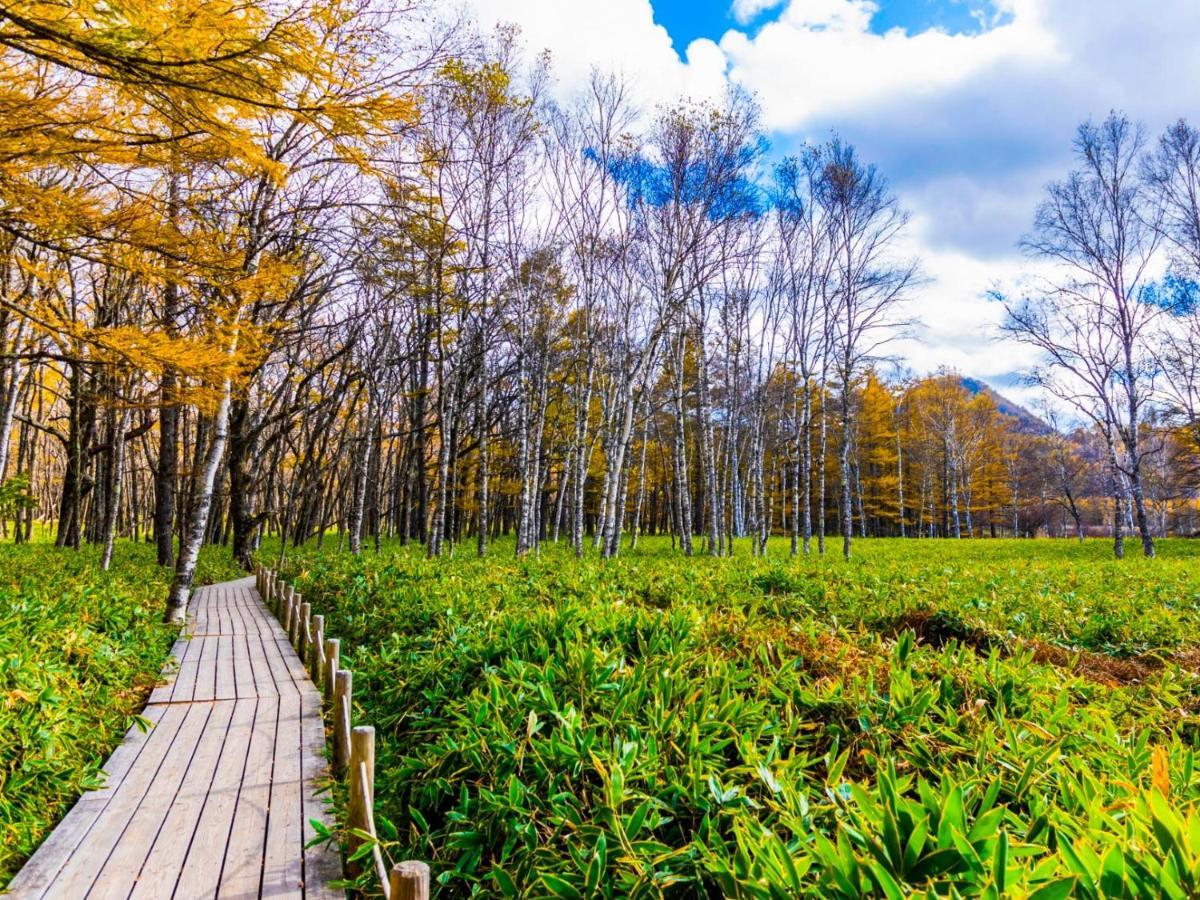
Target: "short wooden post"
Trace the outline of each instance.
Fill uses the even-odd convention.
[[[292,637],[293,621],[298,610],[296,606],[296,595],[290,585],[285,590],[285,600],[286,616],[283,622],[284,629],[290,642]]]
[[[295,646],[298,655],[302,662],[307,659],[308,649],[311,636],[311,602],[301,602],[299,620],[297,624]]]
[[[322,674],[322,667],[324,656],[324,616],[319,614],[312,617],[311,634],[308,656],[306,663],[309,669],[310,677],[320,691],[323,685]]]
[[[373,835],[373,794],[375,739],[374,727],[368,726],[357,726],[352,729],[348,789],[348,824],[350,831],[347,837],[347,854],[352,856],[363,840],[354,834],[354,830],[364,831]],[[363,868],[357,863],[348,863],[347,867],[353,876],[360,874]]]
[[[342,777],[345,773],[350,761],[350,744],[352,685],[352,674],[349,670],[338,669],[335,676],[333,720],[333,767],[335,775]]]
[[[430,900],[430,870],[428,865],[422,862],[409,860],[394,865],[390,873],[388,896],[389,900]]]
[[[339,665],[340,647],[340,640],[335,638],[326,638],[324,644],[324,652],[325,658],[323,666],[324,674],[324,680],[323,691],[326,704],[333,707],[335,697],[335,680]]]
[[[292,595],[292,615],[289,620],[288,634],[291,644],[295,648],[298,644],[302,604],[302,596],[293,590]]]

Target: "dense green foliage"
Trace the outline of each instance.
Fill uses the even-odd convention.
[[[100,572],[98,547],[74,551],[37,543],[0,547],[0,886],[4,885],[81,792],[104,783],[101,765],[140,711],[174,640],[175,630],[160,623],[171,572],[155,565],[153,545],[119,543],[111,572]],[[239,576],[226,551],[212,550],[203,554],[197,583]]]
[[[356,718],[379,729],[376,798],[389,853],[431,861],[444,894],[572,897],[725,895],[751,897],[901,895],[1186,896],[1200,891],[1200,781],[1193,759],[1200,686],[1193,643],[1200,620],[1200,544],[1164,541],[1161,559],[1113,561],[1103,543],[863,541],[859,559],[682,559],[654,540],[619,560],[579,562],[552,548],[539,559],[511,560],[500,545],[492,559],[424,559],[416,547],[357,558],[312,550],[292,555],[285,569],[343,642],[345,665],[355,671]]]

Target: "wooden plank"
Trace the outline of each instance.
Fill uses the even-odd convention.
[[[243,619],[241,632],[234,636],[234,657],[233,661],[235,694],[240,698],[259,696],[255,665],[255,648],[251,645],[252,636]],[[238,617],[242,617],[239,610]]]
[[[207,638],[203,636],[193,636],[188,642],[188,647],[175,677],[169,702],[190,702],[194,696],[205,643]]]
[[[298,692],[283,692],[279,698],[279,714],[274,775],[271,786],[270,813],[267,825],[266,848],[263,869],[262,894],[267,897],[301,895],[303,891],[303,788],[300,758],[300,697]]]
[[[216,695],[217,669],[217,656],[221,640],[219,633],[202,636],[203,643],[196,671],[194,692],[191,699],[197,701],[214,699]]]
[[[171,695],[180,664],[186,652],[189,643],[187,639],[182,637],[173,644],[168,662],[164,666],[163,674],[160,678],[160,683],[153,689],[148,700],[148,704],[167,702]]]
[[[256,695],[266,697],[277,697],[280,691],[279,680],[272,665],[272,658],[280,651],[272,638],[264,638],[263,630],[256,628],[254,634],[247,635],[254,671]],[[286,675],[286,670],[280,667],[281,676],[285,682],[290,684],[290,678]]]
[[[318,693],[304,692],[301,698],[302,723],[301,738],[301,761],[303,784],[303,825],[305,897],[323,900],[344,896],[344,892],[329,887],[329,883],[343,878],[341,858],[337,846],[306,846],[318,835],[311,823],[313,819],[330,828],[334,825],[327,807],[328,795],[319,793],[332,778],[324,751],[325,742],[324,727],[321,717],[322,698]]]
[[[149,851],[130,900],[156,900],[172,896],[189,849],[198,828],[201,815],[213,784],[235,708],[235,703],[224,702],[214,704],[204,736],[173,804]]]
[[[231,630],[227,633],[223,634],[219,637],[214,661],[215,673],[214,698],[218,700],[236,699],[237,693],[235,686],[235,658],[240,636]]]
[[[185,718],[167,756],[163,761],[144,795],[140,798],[107,859],[95,875],[89,897],[98,900],[118,900],[129,896],[137,881],[149,853],[176,800],[200,746],[204,743],[204,732],[212,712],[212,704],[190,704],[185,709]],[[104,827],[117,828],[118,822],[107,823],[111,816],[106,813]]]
[[[47,888],[44,897],[82,897],[90,887],[101,865],[105,862],[152,785],[163,762],[169,754],[188,711],[188,706],[172,705],[166,709],[160,722],[148,735],[146,745],[135,764],[116,788],[104,809],[92,824],[80,845]]]
[[[241,786],[258,700],[233,700],[234,712],[225,737],[214,779],[210,785],[198,823],[187,850],[185,861],[179,875],[178,896],[190,898],[215,897]]]
[[[271,702],[258,702],[236,807],[222,869],[219,896],[254,897],[259,890],[263,869],[264,848],[272,786],[277,722],[279,713],[278,705]]]

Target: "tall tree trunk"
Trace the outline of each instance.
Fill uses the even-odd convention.
[[[489,373],[487,345],[485,332],[481,323],[480,330],[480,385],[478,399],[478,450],[479,458],[478,481],[478,512],[477,555],[481,558],[486,556],[488,547],[490,468]]]
[[[897,495],[898,503],[899,537],[906,537],[904,481],[903,451],[900,424],[897,417],[896,427],[897,473]]]
[[[842,492],[841,515],[842,519],[843,555],[846,560],[850,559],[853,536],[853,521],[851,467],[851,392],[852,388],[850,380],[852,375],[850,364],[848,360],[844,364],[842,374],[843,381],[840,416],[841,436],[840,459],[840,475]]]
[[[720,554],[721,511],[718,497],[715,459],[709,405],[709,393],[707,379],[707,358],[704,329],[699,327],[696,344],[698,388],[698,407],[700,452],[705,502],[706,525],[709,556],[716,556]]]
[[[818,456],[818,554],[823,556],[825,552],[826,524],[826,492],[827,476],[826,465],[828,434],[828,419],[826,411],[827,389],[826,381],[823,375],[821,382],[821,396]]]
[[[194,480],[195,492],[190,503],[184,541],[181,546],[174,577],[167,600],[164,622],[179,624],[184,622],[200,552],[208,526],[209,515],[213,502],[214,491],[226,445],[232,386],[228,378],[223,382],[221,398],[211,426],[211,441],[203,458],[202,468]]]
[[[14,358],[9,369],[7,384],[4,380],[4,374],[0,370],[0,485],[6,480],[15,413],[21,392],[21,383],[22,372],[20,359]],[[18,324],[15,338],[12,344],[14,355],[20,350],[20,343],[24,325],[23,321]]]
[[[112,561],[118,518],[124,467],[125,447],[125,433],[128,415],[128,411],[123,409],[118,415],[115,410],[110,412],[109,418],[110,426],[109,432],[110,460],[106,468],[107,482],[105,489],[105,503],[103,527],[103,549],[101,563],[101,571],[108,571]]]
[[[684,401],[684,382],[685,338],[681,332],[677,342],[675,356],[675,419],[674,466],[675,489],[679,510],[679,527],[681,548],[685,556],[693,555],[692,529],[691,491],[689,481],[685,424],[686,416]]]
[[[353,492],[348,527],[349,551],[356,556],[361,553],[361,541],[374,439],[374,431],[372,426],[370,403],[368,403],[358,450],[355,454],[354,463],[354,477],[352,485]]]
[[[164,370],[160,380],[159,425],[160,438],[155,481],[154,527],[158,565],[168,567],[173,564],[176,496],[178,476],[178,445],[179,411],[177,392],[178,382],[174,370],[168,366]],[[163,292],[163,318],[168,332],[173,334],[180,307],[178,286],[169,278]],[[173,221],[177,214],[179,199],[178,176],[171,174],[168,183],[168,217]]]
[[[229,504],[229,514],[232,533],[232,554],[237,563],[247,570],[251,570],[255,534],[259,521],[254,511],[255,479],[251,474],[250,468],[256,442],[251,432],[250,410],[249,403],[242,398],[231,404],[227,463],[230,489]]]
[[[1118,559],[1123,559],[1125,554],[1124,541],[1124,511],[1123,507],[1124,489],[1121,477],[1121,471],[1110,426],[1105,431],[1106,444],[1108,449],[1110,470],[1111,474],[1112,494],[1114,502],[1113,523],[1114,556]]]
[[[635,505],[635,512],[631,528],[631,539],[630,550],[636,549],[641,528],[646,488],[646,462],[649,433],[650,414],[647,403],[643,403],[643,412],[644,418],[641,439],[641,446],[639,464],[639,479]]]
[[[590,408],[593,393],[594,363],[593,353],[589,346],[585,368],[584,386],[578,403],[575,433],[576,450],[572,509],[572,542],[576,557],[581,559],[584,549],[584,520],[586,489],[591,447],[589,438]]]

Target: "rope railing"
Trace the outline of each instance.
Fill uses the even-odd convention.
[[[430,892],[430,868],[421,861],[405,861],[388,867],[380,848],[374,818],[375,730],[370,726],[354,726],[352,719],[352,673],[340,667],[341,648],[339,639],[326,637],[324,616],[312,612],[311,605],[274,571],[259,564],[255,572],[257,590],[267,607],[280,623],[323,698],[323,709],[331,721],[332,769],[335,777],[347,783],[348,797],[346,830],[347,874],[357,878],[364,870],[358,861],[349,859],[364,844],[360,834],[369,834],[371,843],[371,864],[387,900],[428,900]]]

